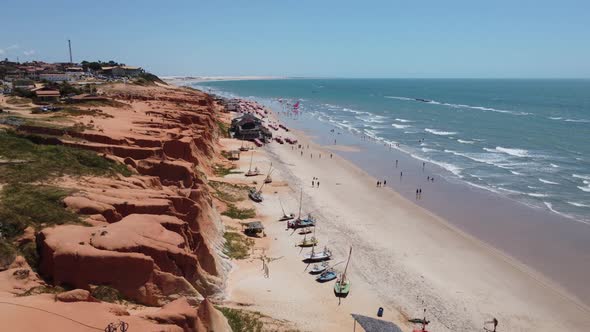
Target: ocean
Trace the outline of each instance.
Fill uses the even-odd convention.
[[[231,96],[252,98],[280,110],[285,106],[275,103],[280,98],[292,104],[300,100],[301,118],[311,118],[356,135],[365,135],[381,143],[390,145],[414,158],[438,165],[448,171],[441,174],[520,202],[564,217],[572,221],[590,225],[590,80],[552,80],[432,79],[286,79],[280,80],[223,81],[193,84],[195,87]]]

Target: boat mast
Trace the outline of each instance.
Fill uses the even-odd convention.
[[[248,172],[252,171],[251,170],[253,155],[253,151],[252,151],[250,163]]]
[[[282,205],[282,203],[279,197],[278,201],[279,200],[280,205],[283,212],[283,215],[286,216],[286,214]]]
[[[302,194],[303,190],[301,189],[300,199],[299,210],[299,214],[298,219],[301,219],[301,215],[302,203]]]
[[[352,245],[350,248],[349,255],[344,271],[342,275],[341,281],[341,285],[345,283],[346,279],[346,274],[348,266],[350,261],[352,250]]]

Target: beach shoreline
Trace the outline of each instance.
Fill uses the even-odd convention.
[[[406,318],[420,315],[422,308],[426,308],[433,319],[433,331],[469,331],[480,327],[483,322],[494,316],[500,319],[507,330],[546,330],[570,328],[583,331],[590,323],[581,317],[588,314],[588,308],[554,283],[533,270],[474,237],[459,230],[450,223],[388,188],[375,188],[375,178],[338,154],[335,150],[356,151],[355,147],[344,146],[330,151],[316,144],[302,132],[292,131],[303,146],[303,150],[273,143],[256,152],[255,165],[272,163],[277,170],[273,176],[288,183],[291,189],[271,190],[265,187],[264,194],[270,196],[265,202],[256,206],[273,240],[264,239],[265,252],[289,260],[288,264],[272,264],[272,275],[278,279],[268,280],[255,268],[256,262],[239,262],[228,283],[228,301],[235,303],[247,303],[257,310],[276,318],[290,320],[308,330],[346,329],[352,321],[347,314],[354,312],[373,316],[379,306],[384,307],[388,313],[385,317],[408,329]],[[319,290],[312,279],[307,280],[297,268],[298,255],[292,244],[285,244],[284,226],[275,221],[282,214],[276,196],[281,197],[284,206],[286,201],[297,203],[298,188],[303,188],[305,208],[317,215],[320,221],[318,238],[328,238],[328,244],[341,260],[350,243],[354,248],[351,278],[355,279],[354,295],[343,301],[348,313],[333,313],[325,308],[335,309],[326,299],[334,300],[328,286],[322,291],[325,296],[313,299]],[[314,293],[309,299],[301,298],[294,302],[284,303],[273,297],[260,296],[261,292],[281,292],[281,281],[291,280],[303,294]],[[314,326],[300,316],[323,311],[329,321]],[[321,188],[310,189],[313,176],[321,179]],[[387,263],[381,265],[375,257],[384,252]],[[387,291],[373,287],[380,284],[388,285]],[[371,220],[371,223],[359,223],[363,218]],[[372,276],[383,272],[387,275],[380,277]],[[291,273],[299,277],[294,281]],[[561,318],[547,319],[551,315]],[[236,147],[235,141],[228,148]],[[247,166],[242,163],[240,170]],[[337,321],[342,324],[330,325]]]

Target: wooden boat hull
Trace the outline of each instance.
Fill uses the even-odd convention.
[[[318,262],[327,260],[331,259],[331,255],[330,255],[322,253],[318,254],[312,255],[309,254],[304,256],[304,261],[309,262]]]
[[[315,280],[322,283],[327,282],[336,279],[336,273],[332,272],[327,272],[329,273],[323,273],[319,276]]]
[[[347,297],[350,291],[350,281],[346,281],[345,283],[341,283],[339,279],[334,286],[334,294],[338,297],[344,298]]]
[[[315,246],[317,245],[317,241],[313,242],[315,241],[311,241],[307,242],[301,242],[297,245],[300,247],[310,247]]]
[[[252,201],[257,202],[259,203],[263,201],[263,199],[261,195],[254,193],[252,193],[252,192],[248,194],[249,197]]]
[[[249,172],[245,173],[245,176],[248,177],[256,176],[260,175],[260,173],[254,172]]]

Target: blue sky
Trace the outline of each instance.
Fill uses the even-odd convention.
[[[40,59],[48,61],[67,61],[67,38],[72,40],[75,61],[86,59],[114,60],[143,67],[159,75],[257,75],[347,77],[477,77],[556,78],[563,77],[590,78],[590,1],[467,0],[339,1],[325,0],[223,1],[107,1],[54,1],[2,0],[0,8],[0,58]]]

